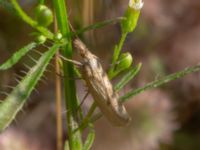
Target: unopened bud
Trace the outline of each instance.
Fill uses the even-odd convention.
[[[121,21],[122,32],[125,33],[133,32],[133,31],[135,28],[137,24],[140,13],[140,11],[144,4],[142,1],[143,0],[130,0],[129,3],[129,5],[124,15],[125,19]]]
[[[128,52],[121,54],[119,58],[119,63],[116,65],[116,69],[114,69],[118,72],[119,71],[120,72],[124,70],[129,68],[131,65],[133,60],[132,55]]]

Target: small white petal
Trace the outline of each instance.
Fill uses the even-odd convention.
[[[140,10],[143,6],[144,4],[145,3],[141,0],[137,2],[136,2],[133,0],[129,0],[129,7],[130,7],[136,10]]]

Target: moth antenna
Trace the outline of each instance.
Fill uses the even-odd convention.
[[[37,60],[32,57],[33,56],[27,55],[34,63],[37,63]]]
[[[83,64],[78,61],[77,61],[70,59],[67,58],[61,55],[59,55],[59,57],[66,61],[70,62],[78,66],[83,66]]]

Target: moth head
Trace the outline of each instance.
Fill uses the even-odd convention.
[[[75,39],[73,43],[74,43],[75,48],[77,49],[79,54],[83,57],[85,56],[87,52],[87,48],[84,43],[80,40],[79,39]]]

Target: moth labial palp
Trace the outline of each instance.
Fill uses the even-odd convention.
[[[75,39],[74,41],[74,45],[78,51],[83,60],[82,65],[80,68],[82,76],[85,81],[89,91],[91,94],[97,105],[100,109],[103,114],[113,125],[118,126],[122,126],[127,125],[130,121],[131,119],[126,110],[123,104],[118,101],[119,97],[117,93],[115,92],[111,83],[107,75],[103,69],[99,61],[99,58],[90,52],[83,42],[82,43],[79,39]]]

